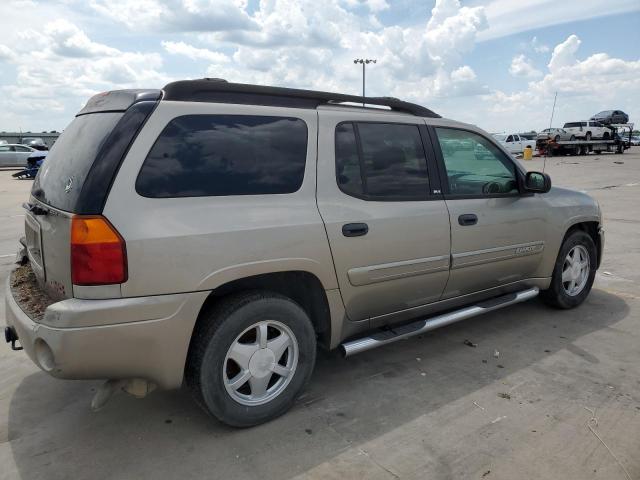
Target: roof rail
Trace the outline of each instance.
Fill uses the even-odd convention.
[[[163,100],[228,103],[306,108],[315,108],[323,104],[356,103],[383,106],[389,107],[393,111],[401,112],[423,117],[440,118],[440,116],[428,108],[391,97],[366,97],[327,92],[227,82],[226,80],[205,78],[206,79],[176,81],[168,84],[163,88],[164,93]]]

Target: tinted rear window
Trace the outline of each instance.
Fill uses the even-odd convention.
[[[582,126],[586,126],[586,122],[570,122],[565,124],[563,128],[573,128]]]
[[[272,194],[285,194],[297,191],[302,185],[306,160],[307,144],[307,130],[305,122],[297,118],[266,116],[225,115],[188,115],[175,118],[164,128],[145,160],[136,181],[136,190],[141,195],[152,198]]]
[[[76,203],[87,175],[98,153],[109,135],[122,116],[122,112],[109,112],[77,116],[65,129],[49,152],[34,182],[32,189],[32,195],[45,203],[59,209],[71,212],[75,210]]]
[[[343,192],[349,195],[375,201],[426,200],[429,188],[426,159],[419,130],[416,125],[373,123],[343,123],[338,125],[336,129],[336,174],[339,187]]]

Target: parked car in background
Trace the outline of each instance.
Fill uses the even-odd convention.
[[[524,149],[528,146],[535,150],[536,145],[536,141],[527,139],[522,137],[518,134],[494,134],[494,138],[504,146],[510,153],[517,154],[523,153]]]
[[[591,120],[587,121],[584,121],[568,122],[564,124],[563,129],[578,138],[583,138],[588,141],[592,139],[608,139],[613,137],[611,129],[599,122]]]
[[[609,110],[596,113],[590,120],[596,121],[606,125],[613,124],[624,124],[628,123],[629,119],[628,115],[624,112],[620,110]]]
[[[5,145],[9,143],[6,140],[0,139],[0,145]]]
[[[636,146],[640,146],[640,136],[632,136],[631,139],[631,145]]]
[[[537,140],[552,140],[556,142],[561,141],[572,141],[576,139],[575,135],[563,129],[559,128],[548,128],[541,131],[537,136]]]
[[[21,167],[27,165],[27,159],[35,149],[24,145],[14,144],[2,144],[0,147],[0,167],[12,167],[17,166]]]
[[[38,146],[46,146],[46,144],[42,138],[40,137],[23,137],[20,142],[22,145],[31,146],[29,147]]]

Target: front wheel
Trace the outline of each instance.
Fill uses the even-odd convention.
[[[266,292],[251,292],[224,299],[202,319],[194,334],[190,348],[185,375],[186,381],[200,406],[206,411],[228,425],[239,427],[249,427],[269,421],[285,413],[291,406],[310,378],[316,359],[316,339],[312,323],[305,311],[291,299],[274,293]]]
[[[575,141],[576,139],[575,135],[571,135],[570,140],[571,141]]]
[[[584,301],[590,292],[594,281],[597,263],[597,256],[596,249],[593,239],[586,233],[580,230],[576,230],[565,239],[556,260],[549,289],[542,292],[540,296],[544,302],[559,309],[568,309],[576,307]]]
[[[586,137],[585,136],[586,141],[591,141],[592,137],[592,136],[591,132],[587,132]]]

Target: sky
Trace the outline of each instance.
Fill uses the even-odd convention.
[[[422,0],[1,0],[0,5],[0,131],[61,131],[94,93],[121,88],[161,88],[172,80],[218,76],[229,81],[360,94],[362,70],[354,58],[375,58],[378,62],[367,67],[367,95],[396,97],[425,105],[443,116],[477,125],[491,132],[540,130],[549,126],[555,92],[558,96],[552,126],[562,126],[565,122],[585,119],[602,110],[622,109],[640,126],[640,0]]]

